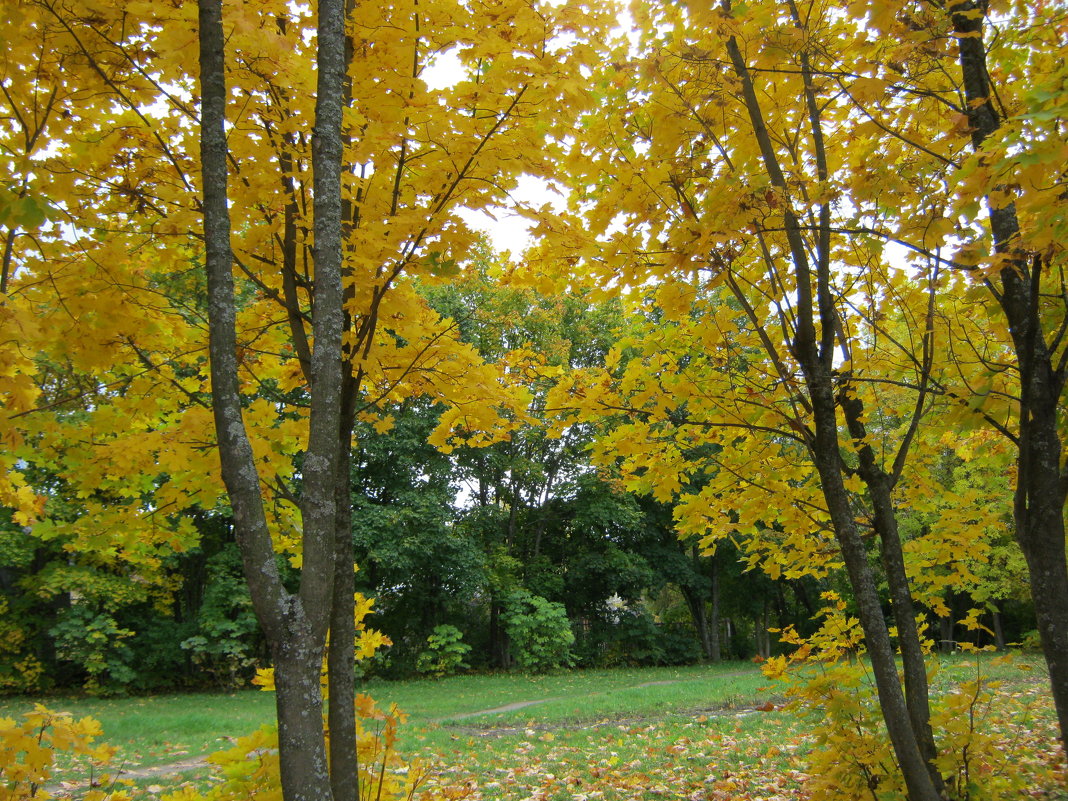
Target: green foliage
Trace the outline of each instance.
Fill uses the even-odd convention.
[[[0,599],[0,693],[13,692],[29,692],[37,689],[44,673],[44,668],[40,661],[31,654],[26,653],[21,647],[26,638],[26,634],[18,624],[3,612],[7,605]]]
[[[371,425],[359,424],[356,436],[358,448],[353,457],[353,535],[358,566],[357,589],[376,598],[375,627],[386,633],[394,644],[387,654],[359,666],[364,671],[405,675],[416,669],[416,661],[434,625],[467,620],[470,601],[485,586],[485,555],[467,527],[456,525],[453,504],[456,495],[450,459],[426,443],[439,418],[440,409],[430,404],[413,402],[389,407],[394,424],[388,432],[375,431]]]
[[[1039,631],[1032,629],[1025,632],[1021,637],[1019,645],[1024,651],[1041,652],[1041,645]]]
[[[119,617],[120,624],[129,627],[138,626],[139,630],[125,642],[132,652],[131,665],[136,669],[136,677],[128,686],[135,692],[156,691],[173,688],[187,688],[203,683],[207,677],[191,669],[192,663],[189,653],[182,647],[182,643],[196,632],[196,622],[192,620],[180,620],[148,607],[129,609]]]
[[[519,667],[536,672],[549,670],[572,664],[571,647],[575,640],[564,606],[519,589],[509,596],[505,605],[504,618],[514,657]]]
[[[472,648],[462,641],[463,633],[452,625],[438,625],[427,638],[426,647],[417,659],[416,668],[418,672],[438,677],[452,675],[469,667],[464,660]]]
[[[132,664],[132,651],[124,641],[135,633],[131,629],[122,628],[108,611],[97,611],[83,603],[75,603],[60,615],[57,623],[50,629],[59,659],[73,664],[85,674],[84,688],[92,694],[108,694],[122,691],[137,675]]]
[[[208,560],[207,567],[208,578],[202,603],[197,616],[197,633],[181,641],[181,647],[190,653],[194,664],[213,678],[219,686],[230,688],[245,685],[260,664],[263,647],[258,624],[255,617],[248,589],[243,578],[236,548],[232,544]]]

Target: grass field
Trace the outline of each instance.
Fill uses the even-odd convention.
[[[404,754],[432,766],[432,783],[464,790],[471,799],[573,799],[579,801],[649,798],[801,799],[807,756],[814,745],[798,712],[782,708],[782,686],[773,686],[751,662],[711,666],[566,672],[547,676],[480,675],[402,682],[371,681],[361,688],[383,705],[397,703],[408,715],[398,746]],[[228,694],[189,694],[120,699],[41,699],[50,707],[101,720],[107,741],[119,749],[118,763],[132,771],[171,765],[230,746],[234,738],[273,720],[273,693],[249,690]],[[1040,661],[1025,660],[1027,670],[959,657],[945,660],[933,686],[938,687],[979,675],[1006,681],[1009,694],[1034,698],[1034,717],[1020,726],[1024,737],[1049,740],[1054,730]],[[137,783],[155,790],[205,776],[206,768],[195,765],[168,777],[165,773],[141,775]],[[33,703],[28,699],[0,700],[0,717],[13,717]],[[1051,784],[1044,798],[1068,798]]]
[[[371,681],[360,687],[384,708],[395,702],[409,717],[401,737],[402,748],[425,748],[427,742],[446,746],[458,732],[498,726],[517,727],[533,720],[552,725],[622,714],[645,717],[676,710],[734,706],[753,701],[768,682],[754,664],[730,663],[714,666],[578,671],[538,676],[510,674],[475,675],[399,682]],[[40,698],[50,708],[69,712],[77,718],[89,716],[101,721],[107,742],[119,748],[119,760],[128,765],[146,767],[203,755],[227,746],[236,737],[274,720],[274,694],[250,689],[228,694],[189,693],[127,698]],[[0,717],[15,717],[34,703],[29,699],[0,699]],[[509,712],[476,713],[531,701],[538,702]]]

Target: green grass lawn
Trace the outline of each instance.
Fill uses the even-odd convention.
[[[395,702],[409,717],[401,738],[402,747],[425,747],[427,742],[448,744],[459,726],[462,731],[495,726],[520,726],[533,719],[545,726],[620,715],[643,717],[675,710],[738,705],[762,695],[759,689],[769,683],[752,663],[727,663],[714,666],[576,671],[537,676],[517,674],[491,674],[395,682],[373,680],[360,687],[384,708]],[[40,698],[51,709],[69,712],[77,718],[89,715],[102,723],[106,742],[119,748],[119,760],[126,765],[150,766],[202,755],[226,747],[232,739],[274,721],[274,694],[251,689],[228,694],[189,693],[127,698]],[[0,699],[0,717],[15,717],[32,706],[34,699]],[[453,718],[527,701],[541,702],[512,712]]]
[[[433,781],[442,786],[475,788],[484,801],[537,797],[581,801],[645,798],[798,798],[807,755],[814,745],[798,712],[781,708],[782,686],[771,684],[752,663],[729,663],[714,666],[578,671],[541,676],[497,674],[399,682],[369,681],[361,688],[385,707],[394,702],[409,715],[398,744],[402,753],[432,766]],[[247,690],[229,694],[187,694],[116,699],[42,698],[48,707],[97,718],[103,725],[105,741],[119,748],[118,763],[128,768],[168,765],[225,748],[236,738],[274,720],[274,693]],[[936,691],[978,675],[1007,682],[1010,692],[1049,698],[1041,659],[1024,659],[1027,670],[998,664],[989,657],[956,656],[944,659],[933,683]],[[201,768],[184,772],[181,778],[152,777],[137,781],[140,786],[167,786],[208,773]],[[1053,726],[1048,709],[1027,723],[1027,736],[1043,737]],[[13,717],[33,704],[31,699],[0,700],[0,717]],[[505,705],[536,702],[512,711],[493,711]]]

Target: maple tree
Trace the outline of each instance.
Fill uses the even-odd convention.
[[[596,76],[603,108],[584,119],[582,136],[559,145],[571,195],[571,215],[541,220],[535,266],[563,258],[591,273],[599,285],[627,296],[649,323],[610,353],[606,368],[564,378],[554,396],[555,405],[570,411],[560,430],[576,420],[623,414],[627,421],[595,445],[601,458],[620,465],[633,488],[675,503],[682,533],[705,534],[709,546],[726,534],[745,538],[749,551],[773,575],[823,574],[841,561],[847,572],[884,719],[911,798],[938,798],[943,787],[931,725],[922,635],[916,626],[917,601],[940,610],[939,589],[971,580],[960,550],[981,543],[966,527],[949,536],[951,522],[965,519],[968,496],[930,502],[937,456],[952,440],[934,419],[974,426],[978,420],[1008,433],[1003,421],[1016,394],[997,357],[984,354],[981,339],[961,342],[958,319],[974,314],[978,321],[970,334],[993,321],[975,306],[972,231],[982,237],[977,198],[962,193],[958,185],[968,154],[966,129],[946,130],[938,109],[968,109],[978,103],[939,61],[949,43],[974,39],[951,26],[981,15],[978,7],[955,17],[956,6],[894,2],[850,6],[845,12],[828,3],[635,4],[630,7],[641,36],[606,51],[605,66]],[[938,525],[915,537],[906,552],[900,532],[900,509],[906,506],[938,515]],[[896,629],[892,640],[869,559],[870,534],[877,541]],[[1055,206],[1056,175],[1028,189],[1030,208]],[[1041,33],[1024,46],[1037,60],[1049,55]],[[1024,69],[1013,42],[997,52],[1012,67]],[[1045,162],[1051,145],[1037,136],[1036,161]],[[1001,9],[1002,14],[1041,15],[1041,8]],[[895,643],[903,656],[904,688],[894,663]],[[1064,537],[1051,536],[1050,551],[1064,552]],[[987,386],[986,397],[972,398],[971,386]],[[1007,353],[996,338],[987,352]],[[563,280],[575,280],[575,269],[562,269]]]
[[[979,3],[963,2],[947,7],[957,46],[969,132],[976,155],[968,188],[986,201],[989,211],[989,251],[979,265],[979,276],[1001,307],[1011,338],[1019,384],[1015,434],[1010,437],[1018,449],[1014,510],[1016,537],[1026,558],[1043,650],[1049,670],[1060,726],[1062,743],[1068,751],[1068,561],[1066,557],[1065,503],[1068,496],[1062,459],[1061,411],[1068,374],[1068,353],[1062,342],[1068,316],[1060,273],[1064,262],[1064,249],[1052,237],[1064,227],[1064,193],[1052,194],[1051,187],[1063,182],[1065,148],[1054,121],[1065,108],[1063,86],[1042,83],[1015,97],[1003,98],[1007,78],[993,77],[986,38],[989,9]],[[1011,43],[1046,68],[1046,47],[1055,46],[1042,32],[1028,33]],[[1026,154],[1012,152],[1022,144]],[[1036,161],[1046,169],[1033,170]]]
[[[328,768],[318,681],[329,627],[335,651],[351,651],[338,634],[337,617],[331,614],[335,600],[334,585],[343,581],[336,559],[337,490],[341,474],[342,429],[342,337],[343,327],[341,165],[346,43],[344,3],[326,0],[318,5],[316,102],[312,156],[315,283],[311,298],[316,310],[311,324],[315,345],[308,358],[307,374],[311,387],[308,445],[302,467],[301,583],[297,595],[288,593],[278,574],[255,461],[243,420],[237,361],[237,326],[229,209],[226,123],[226,55],[222,3],[200,1],[201,149],[204,203],[204,233],[208,279],[212,402],[224,479],[234,515],[235,531],[257,615],[271,646],[276,668],[281,782],[285,798],[358,797],[355,747],[333,752],[332,770]],[[330,715],[336,738],[350,746],[345,717]],[[352,708],[352,696],[346,692],[334,702]],[[331,659],[332,673],[339,666]]]
[[[34,81],[5,82],[13,196],[5,195],[4,352],[5,441],[3,499],[20,525],[46,526],[46,495],[27,478],[29,465],[47,464],[61,475],[54,493],[84,494],[89,508],[64,535],[69,551],[110,553],[115,563],[144,565],[141,578],[151,584],[161,549],[186,549],[196,538],[186,508],[230,505],[261,619],[278,661],[285,793],[328,795],[317,697],[323,638],[329,629],[334,794],[353,797],[352,704],[353,570],[348,503],[348,442],[356,416],[386,431],[392,422],[377,404],[426,393],[447,403],[435,441],[477,444],[504,438],[523,416],[500,414],[525,398],[502,389],[499,368],[486,365],[417,294],[407,275],[447,281],[475,237],[458,211],[505,198],[515,174],[547,169],[538,145],[550,125],[566,126],[566,109],[586,99],[580,67],[609,14],[587,5],[397,3],[333,13],[332,68],[315,72],[318,19],[310,8],[229,5],[213,10],[204,99],[195,78],[197,28],[188,5],[141,5],[7,3],[9,39],[22,45],[4,62],[9,75],[33,74]],[[217,482],[204,341],[212,317],[213,389],[228,482],[228,501]],[[327,128],[315,134],[313,100],[328,100],[315,81],[333,74],[335,149],[320,165]],[[273,567],[275,549],[285,552],[306,576],[297,595],[284,590]],[[63,366],[70,385],[45,398],[36,379],[48,358]],[[313,208],[333,196],[341,210],[331,228],[315,230]],[[461,77],[449,85],[431,88],[433,64],[453,60]],[[218,221],[207,241],[193,235],[210,204],[216,221],[229,211],[231,236]],[[211,247],[210,302],[196,270],[205,242]],[[205,151],[214,167],[196,154],[209,109],[215,113]],[[226,239],[237,275],[228,300]],[[223,167],[231,174],[232,198],[220,191]],[[307,757],[294,760],[293,743],[303,737]],[[345,275],[329,279],[324,258]],[[329,163],[335,177],[316,189]],[[199,200],[200,168],[210,171]],[[319,301],[331,281],[335,295]]]
[[[1068,637],[1059,415],[1065,376],[1063,266],[1063,64],[1057,60],[1058,9],[1037,2],[877,3],[633,4],[637,33],[610,38],[611,10],[587,4],[401,2],[357,9],[202,3],[214,22],[197,26],[189,6],[9,0],[4,4],[0,147],[6,173],[0,192],[0,393],[4,406],[0,481],[4,542],[24,567],[48,559],[56,569],[22,577],[12,606],[71,597],[71,627],[100,627],[113,648],[127,636],[112,614],[121,603],[164,603],[168,554],[191,548],[199,536],[191,508],[234,518],[261,619],[275,648],[282,708],[307,711],[300,776],[290,722],[281,731],[286,793],[355,796],[351,648],[355,618],[348,458],[356,420],[368,438],[391,427],[397,402],[426,395],[443,408],[429,441],[444,450],[495,444],[531,421],[562,361],[520,346],[494,366],[420,295],[420,287],[451,281],[477,242],[460,211],[501,204],[518,173],[549,175],[571,186],[569,214],[527,210],[537,221],[533,282],[552,291],[557,275],[622,299],[639,313],[605,365],[563,375],[550,402],[575,411],[555,433],[579,441],[585,424],[619,422],[593,447],[636,488],[674,506],[683,537],[731,538],[774,578],[829,577],[845,563],[894,746],[913,798],[934,798],[940,786],[917,611],[947,612],[946,593],[976,586],[998,538],[974,512],[992,481],[936,497],[948,457],[1004,471],[1005,443],[1016,450],[1014,529],[1026,556],[1063,736],[1068,698]],[[550,487],[554,444],[535,430],[489,452],[512,458],[509,475],[483,474],[512,527]],[[858,641],[857,619],[832,604],[820,635],[797,650],[832,656]],[[5,661],[28,682],[41,671],[20,622],[5,608]],[[317,694],[324,648],[331,678],[332,776],[327,777]],[[303,572],[301,590],[290,594],[276,573],[277,552]],[[193,64],[200,30],[212,79],[201,94]],[[879,581],[886,580],[897,632],[883,621]],[[209,384],[205,343],[211,317],[216,378]],[[436,68],[454,62],[462,77],[442,87]],[[209,303],[200,266],[208,244],[212,276]],[[217,443],[226,457],[227,492],[216,477]],[[894,643],[904,651],[905,687],[893,667]],[[319,125],[315,103],[331,100],[330,123]],[[206,213],[219,223],[207,237],[196,234]],[[332,68],[314,70],[320,44]]]

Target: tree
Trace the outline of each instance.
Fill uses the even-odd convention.
[[[376,598],[376,626],[388,635],[393,644],[390,654],[390,671],[410,671],[426,641],[438,625],[454,625],[472,634],[472,611],[486,585],[486,557],[477,538],[459,522],[456,504],[458,483],[452,458],[428,443],[442,410],[438,405],[418,400],[396,405],[389,410],[395,424],[388,432],[376,433],[370,424],[358,423],[354,453],[352,489],[355,545],[358,565],[357,583],[363,593]]]
[[[329,628],[334,793],[353,796],[351,725],[353,586],[346,458],[353,419],[388,429],[388,404],[423,394],[442,400],[450,412],[437,436],[441,442],[490,443],[510,433],[502,409],[518,403],[490,368],[419,298],[409,277],[447,281],[475,238],[460,212],[504,197],[518,173],[547,167],[538,147],[545,132],[567,124],[564,101],[580,106],[587,97],[580,70],[588,43],[610,20],[608,13],[586,6],[379,4],[344,19],[344,9],[326,5],[322,16],[284,3],[212,10],[212,45],[204,47],[213,127],[201,162],[191,7],[18,3],[4,19],[15,46],[3,69],[14,71],[20,89],[5,93],[14,193],[2,197],[5,229],[3,379],[5,410],[2,499],[18,525],[43,525],[45,492],[27,480],[27,466],[49,457],[75,492],[101,493],[99,517],[85,516],[85,547],[113,536],[185,547],[195,533],[182,513],[190,506],[233,514],[279,663],[279,695],[293,700],[293,681],[318,688],[317,653]],[[215,475],[204,346],[207,311],[214,317],[215,386],[231,496],[228,505]],[[304,716],[306,784],[287,767],[286,792],[322,793],[325,771],[313,692]],[[196,276],[206,241],[194,234],[205,211],[196,183],[202,165],[213,210],[211,309]],[[310,576],[295,596],[283,591],[267,561],[277,548]],[[69,367],[71,391],[44,397],[46,359]],[[335,31],[316,80],[332,79],[330,95],[313,80],[319,22]],[[431,86],[434,62],[453,59],[460,77],[448,86]],[[312,101],[331,104],[331,121],[318,132]],[[299,734],[288,720],[282,738],[289,762]],[[333,197],[332,224],[311,218]],[[232,176],[230,203],[220,189],[224,166]],[[86,414],[76,422],[65,413],[82,401]]]
[[[882,713],[911,798],[936,798],[943,787],[931,728],[923,644],[916,623],[916,585],[903,548],[898,509],[922,493],[940,431],[925,426],[938,412],[964,416],[955,399],[966,395],[951,364],[952,318],[966,286],[960,265],[940,252],[954,227],[945,219],[951,200],[927,189],[946,181],[963,155],[963,142],[940,140],[919,151],[909,102],[870,94],[887,85],[882,69],[896,69],[860,19],[834,11],[827,3],[789,3],[681,9],[653,4],[633,9],[642,32],[639,59],[628,53],[629,43],[605,55],[605,109],[588,119],[578,146],[564,148],[576,220],[545,220],[541,258],[567,256],[597,274],[599,282],[645,300],[651,325],[609,356],[608,370],[564,382],[554,400],[565,406],[629,416],[631,420],[596,445],[603,458],[620,461],[633,487],[676,502],[682,532],[723,536],[727,508],[772,572],[827,569],[829,536],[849,576],[852,596],[873,666]],[[886,580],[906,680],[900,685],[878,580]],[[941,99],[942,87],[895,87],[896,91]],[[911,256],[888,258],[886,242],[902,243]],[[868,561],[871,543],[878,542],[879,572]],[[940,539],[932,536],[916,543],[934,553]],[[694,480],[700,470],[714,477],[704,486]],[[997,421],[989,405],[979,412]]]
[[[428,288],[428,296],[435,308],[455,321],[461,338],[478,348],[484,358],[498,362],[513,385],[526,394],[528,404],[516,417],[523,424],[509,440],[483,448],[464,447],[456,450],[457,480],[472,500],[459,526],[480,541],[487,560],[490,622],[488,650],[491,662],[505,668],[511,659],[503,617],[508,596],[521,589],[554,601],[560,599],[561,546],[560,511],[575,494],[588,467],[584,451],[593,431],[578,425],[558,436],[547,435],[545,393],[552,375],[568,367],[597,363],[609,347],[619,315],[616,304],[593,305],[582,295],[567,297],[545,296],[531,289],[505,286],[491,276],[504,270],[487,253],[472,273],[450,287]]]
[[[348,475],[341,472],[343,287],[342,282],[342,106],[347,69],[344,4],[338,0],[319,2],[315,135],[313,143],[315,268],[313,334],[315,342],[309,365],[311,404],[308,444],[302,468],[302,570],[299,590],[294,596],[285,589],[277,569],[255,459],[243,421],[238,373],[236,304],[230,234],[226,125],[225,43],[221,0],[200,0],[201,141],[213,407],[224,480],[234,513],[235,531],[257,615],[275,659],[281,777],[284,797],[292,800],[356,797],[355,742],[344,756],[335,752],[332,773],[328,771],[319,680],[336,581],[342,581],[335,544],[338,484],[347,491]],[[339,726],[333,737],[348,743],[347,732]],[[335,632],[335,650],[346,648]],[[342,695],[335,703],[351,700]]]
[[[960,2],[952,4],[931,4],[942,19],[950,18],[960,66],[965,114],[976,159],[969,165],[984,175],[972,189],[989,207],[989,261],[977,277],[1000,305],[1011,339],[1019,383],[1016,433],[1009,436],[1018,448],[1014,511],[1016,537],[1025,556],[1038,620],[1038,628],[1056,705],[1063,746],[1068,753],[1068,563],[1066,559],[1065,503],[1068,498],[1068,477],[1062,464],[1061,412],[1068,375],[1068,353],[1063,342],[1068,310],[1060,276],[1065,251],[1046,226],[1063,228],[1064,196],[1049,190],[1064,179],[1063,158],[1059,168],[1054,160],[1038,174],[1028,168],[1028,162],[1045,165],[1052,143],[1062,136],[1064,95],[1043,82],[1006,101],[998,95],[1006,87],[999,85],[984,37],[990,11],[985,3]],[[1027,54],[1040,68],[1033,72],[1048,81],[1064,69],[1048,62],[1058,46],[1037,27],[1012,45],[1011,58]],[[1060,110],[1061,124],[1049,124]],[[1017,204],[1026,214],[1022,224]]]

